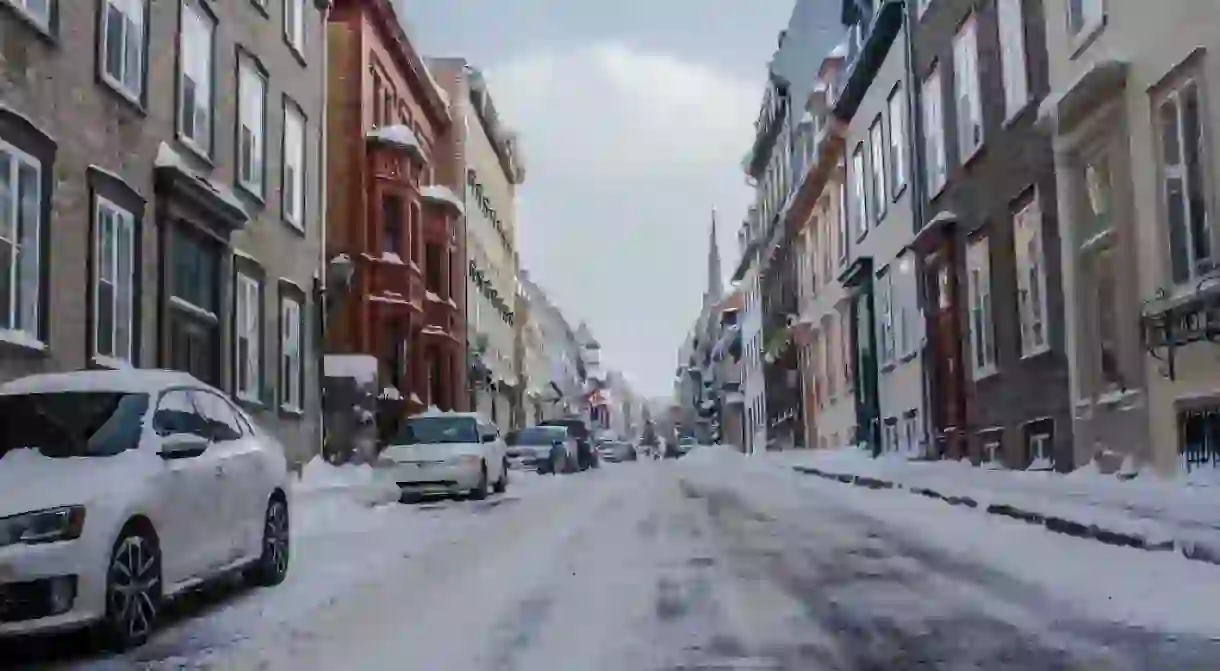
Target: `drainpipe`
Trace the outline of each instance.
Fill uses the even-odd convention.
[[[926,223],[926,213],[925,202],[926,192],[924,143],[916,138],[922,138],[922,82],[916,76],[916,54],[911,23],[913,9],[909,0],[903,0],[902,32],[905,45],[905,80],[908,126],[907,131],[908,145],[910,149],[908,158],[910,198],[914,234],[918,234]],[[923,409],[921,414],[922,432],[925,441],[925,456],[934,442],[932,434],[934,427],[930,413],[934,412],[933,382],[930,374],[933,358],[929,348],[928,297],[921,255],[912,250],[916,284],[917,307],[922,318],[923,346],[920,353],[921,369],[921,389]]]
[[[319,415],[317,427],[317,447],[319,456],[323,454],[326,432],[326,415],[323,403],[325,384],[325,358],[329,300],[326,282],[328,276],[327,241],[328,195],[328,169],[329,63],[328,26],[332,5],[331,0],[315,0],[321,13],[320,30],[320,42],[322,46],[321,71],[322,78],[319,165],[317,171],[319,187],[318,226],[319,231],[318,258],[318,270],[321,276],[319,299],[315,308],[319,314],[320,326],[316,348],[316,369]]]

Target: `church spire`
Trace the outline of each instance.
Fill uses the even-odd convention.
[[[707,273],[707,298],[710,304],[720,301],[724,294],[722,269],[717,237],[717,211],[713,206],[710,232]]]

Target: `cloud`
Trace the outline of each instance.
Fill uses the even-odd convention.
[[[519,236],[523,263],[573,320],[587,319],[601,343],[606,361],[632,375],[647,394],[669,393],[676,351],[697,312],[706,277],[707,234],[712,206],[720,210],[720,249],[726,269],[736,260],[735,232],[751,195],[737,166],[750,141],[760,88],[668,53],[638,49],[623,43],[605,42],[561,49],[539,50],[489,69],[488,77],[496,105],[509,124],[521,132],[528,173],[518,206]]]

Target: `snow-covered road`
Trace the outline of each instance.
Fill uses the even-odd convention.
[[[291,578],[278,588],[228,594],[189,605],[147,646],[119,660],[24,657],[25,666],[62,668],[403,669],[455,671],[676,671],[680,669],[1094,669],[1215,669],[1220,655],[1220,569],[1175,557],[1110,547],[967,513],[902,494],[848,487],[706,447],[680,461],[615,465],[571,477],[518,476],[507,494],[493,499],[355,510],[319,507],[301,515]]]

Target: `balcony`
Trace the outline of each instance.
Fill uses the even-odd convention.
[[[743,167],[748,175],[756,179],[760,179],[769,162],[772,150],[786,122],[789,106],[788,82],[773,71],[769,71],[767,85],[759,115],[755,123],[755,140]]]
[[[365,254],[360,256],[363,273],[367,273],[367,299],[374,303],[393,309],[406,310],[415,314],[423,313],[423,280],[421,271],[415,266],[396,260],[389,260]]]

